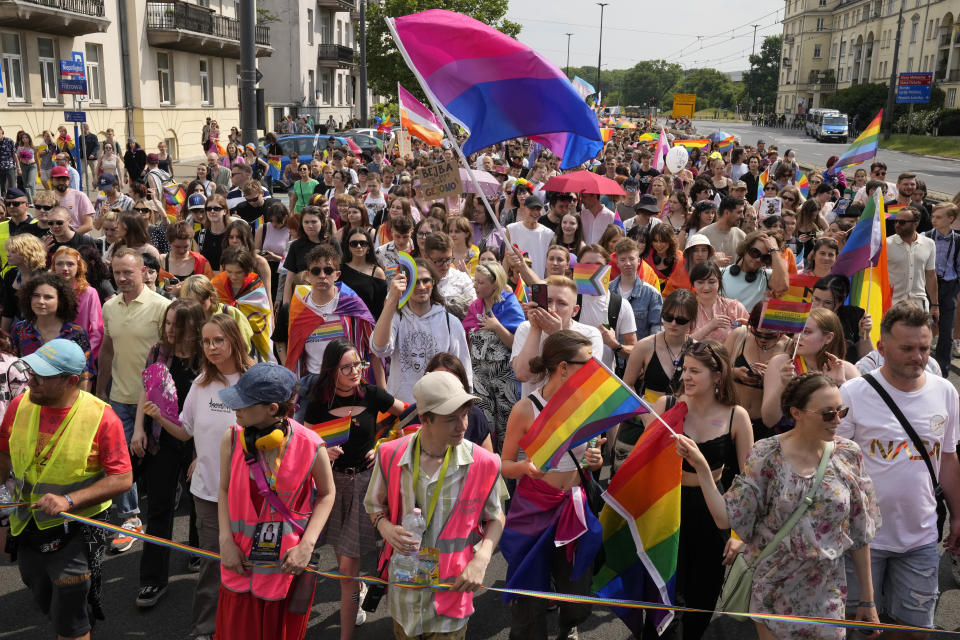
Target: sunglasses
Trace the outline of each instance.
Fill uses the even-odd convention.
[[[916,219],[896,219],[895,221],[895,225],[902,225],[913,224],[919,221]]]
[[[212,211],[217,212],[222,211],[225,209],[223,207],[215,206],[207,206],[209,207],[205,207],[205,211],[210,212]]]
[[[762,341],[768,341],[777,340],[781,337],[781,333],[771,332],[762,332],[752,329],[752,332],[756,339]]]
[[[150,208],[134,208],[133,210],[138,213],[144,214],[152,212]]]
[[[39,211],[48,211],[52,209],[54,207],[51,205],[39,205],[35,204],[33,208]]]
[[[366,248],[369,246],[369,242],[362,240],[355,240],[349,242],[349,247],[355,249]]]
[[[663,322],[667,322],[674,323],[680,326],[684,326],[690,322],[690,318],[682,316],[678,316],[666,313],[662,313],[661,318]]]
[[[53,226],[61,226],[67,224],[66,221],[52,220],[54,221],[48,221],[48,225]]]
[[[252,205],[258,203],[260,199],[260,197],[259,196],[252,199],[246,198],[248,199],[245,199],[247,203]]]
[[[328,266],[322,267],[316,266],[309,269],[310,274],[314,276],[318,276],[322,274],[328,275],[333,275],[337,271],[335,268]]]
[[[849,407],[843,406],[837,409],[829,409],[821,411],[818,411],[803,409],[801,411],[820,415],[824,422],[832,422],[837,418],[845,418],[849,411]]]
[[[28,203],[25,201],[5,201],[6,206],[10,207],[14,207],[24,205]]]
[[[453,257],[443,258],[430,261],[437,266],[444,266],[449,265],[453,263]]]
[[[716,365],[716,371],[722,371],[722,364],[720,359],[708,343],[702,342],[697,342],[690,345],[684,349],[683,354],[684,356],[688,354],[698,358],[709,356]]]
[[[434,279],[431,277],[424,277],[417,280],[417,285],[427,288],[432,287],[434,283]]]
[[[784,196],[780,196],[782,200],[791,202],[795,202],[796,198],[792,196],[786,195]]]
[[[755,260],[760,260],[763,264],[768,265],[772,265],[772,257],[770,253],[765,253],[761,251],[755,247],[750,247],[746,250],[746,254]]]

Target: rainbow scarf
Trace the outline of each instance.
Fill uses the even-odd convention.
[[[594,576],[593,589],[599,597],[621,599],[643,598],[669,605],[674,603],[679,536],[681,496],[681,460],[676,451],[676,442],[669,430],[660,421],[654,421],[639,438],[628,458],[613,477],[604,498],[606,504],[600,514],[606,563]],[[640,637],[643,626],[643,612],[616,607],[614,610],[636,637]],[[677,433],[681,433],[688,406],[681,401],[661,416]],[[661,635],[673,617],[673,611],[661,611],[654,614],[658,630]]]
[[[352,420],[352,413],[342,417],[318,424],[303,423],[305,427],[317,433],[328,447],[341,446],[345,444],[349,439]]]
[[[609,427],[646,411],[637,395],[594,357],[587,361],[553,395],[519,443],[529,459],[544,471],[555,468],[568,449],[572,448],[599,434]]]
[[[330,323],[307,305],[307,300],[311,293],[311,287],[304,285],[298,285],[291,299],[289,314],[288,350],[285,366],[296,373],[303,375],[299,362],[308,338],[319,328],[326,336],[347,338],[355,345],[362,360],[370,362],[369,344],[375,321],[366,305],[355,292],[343,283],[336,283],[339,293],[337,306],[334,312],[340,318]],[[327,327],[328,323],[335,325],[339,323],[340,327]]]
[[[271,336],[273,329],[272,305],[267,294],[265,286],[258,275],[254,273],[248,274],[239,290],[235,294],[225,271],[214,276],[211,280],[221,302],[239,309],[248,320],[253,331],[252,342],[263,362],[275,362],[272,345]]]

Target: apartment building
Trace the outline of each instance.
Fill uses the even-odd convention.
[[[207,116],[217,119],[225,138],[231,126],[239,126],[239,84],[240,70],[239,1],[232,0],[0,0],[0,71],[4,88],[0,96],[0,125],[11,138],[22,128],[38,140],[43,129],[54,130],[64,122],[64,110],[74,110],[74,96],[58,93],[59,60],[69,60],[73,51],[84,53],[88,93],[76,104],[86,112],[91,130],[101,135],[108,128],[113,128],[119,141],[131,135],[150,151],[163,139],[174,158],[201,156],[201,131]],[[257,25],[255,39],[258,58],[273,54],[269,26]]]
[[[956,93],[960,87],[960,0],[786,0],[783,24],[783,46],[776,108],[778,113],[793,114],[823,105],[824,96],[860,83],[888,83],[892,72],[898,17],[902,8],[903,23],[898,59],[898,72],[933,72],[935,84],[946,93],[945,106],[951,108],[960,107]]]

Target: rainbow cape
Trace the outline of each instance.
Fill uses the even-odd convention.
[[[341,446],[349,440],[350,430],[352,419],[352,413],[348,415],[318,424],[304,423],[304,426],[318,434],[323,440],[328,447]]]
[[[234,292],[226,273],[221,271],[210,280],[213,285],[221,302],[239,309],[247,319],[253,331],[251,342],[256,349],[262,361],[267,362],[275,362],[271,337],[273,326],[272,304],[267,295],[266,288],[257,274],[251,273],[247,275],[239,291]]]
[[[300,365],[300,357],[308,339],[319,329],[322,333],[321,339],[331,339],[335,337],[345,337],[355,345],[362,360],[369,362],[372,356],[369,352],[369,343],[375,321],[366,305],[355,292],[343,283],[336,283],[339,293],[338,302],[334,314],[339,316],[339,320],[329,322],[307,305],[307,300],[311,293],[311,287],[304,285],[297,286],[291,299],[289,313],[288,351],[285,366],[298,374],[304,369]],[[340,330],[327,326],[339,322]],[[368,377],[373,374],[368,371]]]
[[[810,189],[809,182],[807,176],[801,172],[798,172],[799,179],[797,178],[794,183],[798,188],[801,194],[805,198],[809,198]]]
[[[268,168],[266,175],[269,178],[273,180],[280,180],[282,176],[281,170],[282,162],[281,156],[268,156],[267,160]]]
[[[804,302],[795,302],[775,299],[771,299],[765,302],[758,329],[772,332],[791,333],[800,333],[804,327],[810,312],[812,303]]]
[[[633,599],[670,604],[674,603],[679,536],[681,493],[681,459],[676,452],[676,443],[668,429],[658,421],[653,421],[638,440],[629,456],[612,479],[603,497],[606,503],[599,516],[603,531],[605,564],[594,576],[593,591],[604,598]],[[642,637],[643,613],[636,610],[613,608],[636,637]],[[660,416],[678,433],[682,433],[687,406],[680,402]],[[673,612],[654,613],[657,628],[661,635],[673,617]]]
[[[602,295],[609,289],[610,271],[610,265],[597,265],[578,263],[574,265],[573,278],[577,285],[578,293],[582,295]]]
[[[816,275],[790,274],[789,284],[789,288],[786,293],[782,295],[780,299],[784,301],[795,302],[812,302],[812,297],[813,289],[816,283],[819,279]]]
[[[844,168],[860,164],[876,156],[879,146],[879,136],[883,113],[882,109],[877,115],[841,156],[827,173],[833,176]]]
[[[545,471],[555,467],[567,450],[589,440],[611,426],[647,411],[635,393],[596,359],[592,358],[578,369],[554,394],[519,443],[529,459]]]
[[[689,151],[695,149],[700,149],[710,145],[710,139],[691,139],[685,140],[675,139],[673,143],[674,147],[680,146],[685,148]]]

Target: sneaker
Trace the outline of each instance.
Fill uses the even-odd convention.
[[[358,594],[358,609],[356,619],[356,626],[362,625],[366,620],[366,611],[362,609],[362,605],[368,590],[368,588],[365,582],[360,582],[360,590]]]
[[[187,562],[187,571],[191,573],[197,573],[200,571],[202,564],[202,558],[195,556],[191,556]]]
[[[561,630],[557,637],[557,640],[579,640],[578,631],[577,627],[573,627],[566,630]]]
[[[197,635],[194,640],[213,640],[213,635],[209,634],[200,634],[202,635]]]
[[[950,559],[952,571],[952,576],[954,581],[957,586],[960,586],[960,556],[952,554],[950,554]]]
[[[159,587],[157,586],[146,586],[139,589],[136,601],[136,605],[141,608],[149,608],[153,607],[165,592],[167,588],[166,586]]]
[[[111,551],[114,553],[121,553],[130,549],[133,545],[136,539],[132,536],[124,534],[118,534],[111,542]],[[123,523],[122,528],[137,533],[142,533],[143,527],[141,520],[138,518],[134,518]]]
[[[360,626],[364,624],[366,620],[367,616],[366,612],[362,609],[358,609],[355,626]]]
[[[952,356],[955,358],[960,358],[960,339],[954,339],[952,349]]]

